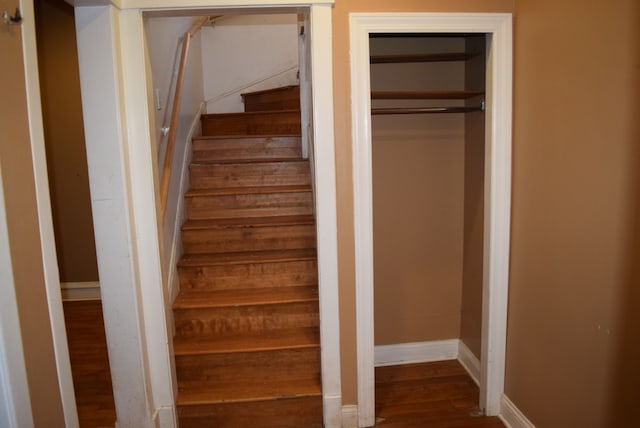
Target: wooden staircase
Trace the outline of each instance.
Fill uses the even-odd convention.
[[[194,139],[189,189],[185,196],[187,218],[182,233],[184,255],[178,265],[181,289],[174,303],[175,336],[174,343],[178,388],[177,404],[180,427],[250,427],[277,428],[322,427],[322,407],[315,223],[308,161],[301,157],[299,96],[297,86],[243,95],[246,112],[240,113],[204,115],[202,119],[203,136]]]

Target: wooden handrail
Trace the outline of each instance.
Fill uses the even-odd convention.
[[[161,177],[160,192],[161,215],[163,222],[165,216],[173,160],[181,99],[184,77],[189,49],[190,40],[201,27],[208,22],[209,17],[205,17],[195,23],[183,36],[181,58],[175,88],[175,96],[174,94],[167,144]]]

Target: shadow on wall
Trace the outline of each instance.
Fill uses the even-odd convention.
[[[608,421],[607,427],[624,428],[630,428],[637,427],[640,419],[637,408],[640,401],[640,369],[638,365],[640,361],[640,123],[636,120],[630,120],[630,135],[634,143],[629,158],[633,174],[630,178],[631,182],[629,188],[629,215],[630,223],[628,229],[630,233],[627,253],[625,287],[622,296],[619,315],[619,328],[620,332],[615,357],[613,378],[611,388]],[[640,112],[640,99],[636,96],[629,107],[631,112]],[[640,73],[640,43],[636,43],[638,48],[636,55],[636,74]],[[640,94],[640,77],[635,82],[635,87],[629,88],[630,93]]]

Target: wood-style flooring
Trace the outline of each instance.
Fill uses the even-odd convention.
[[[501,428],[505,427],[497,417],[483,417],[478,406],[480,390],[457,360],[428,363],[381,367],[376,368],[376,405],[377,427],[386,428],[417,428],[421,427],[436,428]]]
[[[478,388],[460,364],[454,360],[430,363],[383,367],[376,368],[376,404],[377,428],[505,428],[498,418],[481,416],[478,406],[479,394]],[[100,301],[75,301],[64,303],[65,317],[75,392],[81,428],[113,427],[116,420],[101,305]]]
[[[116,418],[106,341],[101,302],[96,300],[90,301],[67,301],[63,304],[73,380],[80,426],[81,428],[114,427]]]

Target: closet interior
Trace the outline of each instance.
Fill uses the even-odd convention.
[[[479,359],[481,346],[485,131],[486,34],[371,34],[370,39],[370,57],[372,140],[374,270],[374,334],[376,346],[458,339]]]

